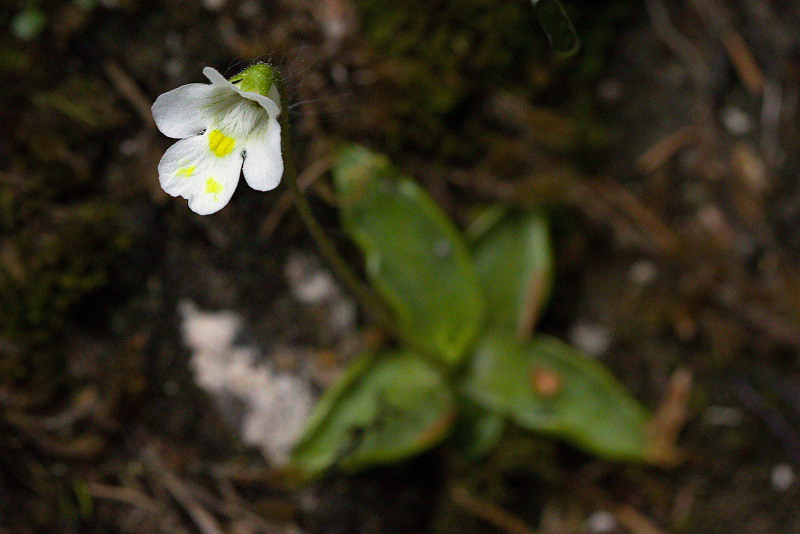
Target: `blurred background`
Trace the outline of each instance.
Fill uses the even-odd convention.
[[[4,1],[0,5],[0,518],[0,533],[64,532],[341,533],[475,532],[608,533],[799,532],[797,470],[800,466],[800,215],[798,91],[800,87],[800,5],[791,0],[570,0],[565,5],[582,43],[576,55],[563,58],[551,49],[528,0],[282,0],[132,0]],[[624,465],[595,459],[560,443],[511,429],[490,457],[468,464],[443,446],[407,463],[348,476],[334,473],[304,488],[290,487],[259,450],[242,442],[237,403],[208,394],[195,383],[180,322],[192,310],[235,311],[235,340],[324,390],[356,351],[368,322],[329,276],[293,211],[285,185],[267,194],[240,187],[227,207],[214,216],[200,217],[159,189],[156,165],[171,141],[156,131],[149,109],[156,96],[185,83],[205,82],[201,69],[210,65],[228,77],[255,61],[274,62],[289,79],[291,143],[301,182],[330,235],[356,266],[361,260],[338,226],[329,179],[333,149],[343,140],[364,143],[416,179],[462,228],[473,221],[479,208],[498,201],[543,211],[550,219],[556,260],[555,294],[538,327],[596,356],[649,408],[686,454],[673,466]]]

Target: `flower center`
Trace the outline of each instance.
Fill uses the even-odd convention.
[[[224,135],[220,130],[211,130],[208,135],[209,148],[216,157],[222,157],[230,153],[234,146],[234,139]]]

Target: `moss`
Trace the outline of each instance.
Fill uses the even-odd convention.
[[[566,61],[558,58],[552,51],[534,16],[530,1],[497,2],[492,0],[432,1],[402,0],[388,4],[374,0],[360,0],[359,5],[365,32],[375,52],[385,62],[375,66],[378,81],[364,106],[365,122],[391,157],[416,151],[441,162],[471,166],[488,153],[504,149],[484,133],[496,127],[483,115],[487,100],[495,92],[512,93],[523,101],[552,108],[555,114],[568,117],[576,127],[571,142],[558,144],[555,151],[576,155],[588,162],[596,161],[599,152],[606,146],[607,138],[598,116],[595,86],[603,70],[607,49],[613,42],[618,27],[631,16],[630,2],[625,0],[598,8],[592,7],[590,20],[575,20],[584,45],[578,55]],[[545,136],[547,132],[537,132],[534,138]],[[545,148],[553,150],[553,143],[545,143]]]
[[[99,73],[100,65],[86,69],[81,62],[65,61],[53,48],[64,44],[54,32],[51,39],[38,38],[26,43],[0,37],[0,92],[7,98],[0,112],[1,123],[11,125],[0,143],[0,334],[0,382],[25,383],[35,391],[51,390],[68,372],[62,361],[65,326],[82,322],[72,316],[81,304],[84,311],[92,304],[90,299],[108,282],[111,265],[126,250],[126,235],[118,223],[118,208],[103,189],[102,177],[118,131],[130,121],[130,114],[120,102],[108,79]],[[49,18],[59,6],[52,3],[43,3]]]
[[[383,141],[391,153],[414,149],[448,160],[465,163],[476,159],[485,149],[465,126],[479,111],[475,106],[487,92],[498,87],[516,87],[521,90],[528,86],[527,75],[530,66],[545,57],[546,47],[526,2],[498,2],[484,0],[444,1],[422,3],[409,0],[391,3],[362,0],[360,6],[366,34],[379,55],[389,61],[379,67],[379,91],[386,97],[374,99],[379,109],[370,109],[371,123],[380,125]]]
[[[36,345],[46,341],[63,327],[72,307],[86,295],[103,286],[107,282],[109,262],[125,248],[125,240],[120,238],[115,227],[115,208],[95,200],[66,207],[46,205],[34,221],[30,221],[4,237],[0,245],[0,306],[5,311],[0,316],[0,337],[13,343]]]

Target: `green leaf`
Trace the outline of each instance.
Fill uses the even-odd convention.
[[[483,321],[484,303],[468,251],[460,233],[423,190],[411,181],[400,176],[385,157],[373,153],[362,147],[351,145],[340,150],[334,168],[334,174],[343,226],[364,253],[369,280],[395,313],[399,327],[424,350],[448,365],[458,364],[478,333]]]
[[[481,233],[474,239],[473,252],[473,261],[486,298],[487,308],[487,324],[517,332],[520,338],[528,336],[547,302],[553,285],[553,262],[547,225],[544,218],[534,213],[500,213],[496,210],[492,210],[472,226],[472,234]],[[484,223],[485,219],[494,219],[488,224]]]
[[[579,39],[572,23],[564,8],[559,0],[532,0],[534,8],[534,13],[543,29],[547,35],[553,49],[560,54],[565,55],[571,55],[578,51],[579,43]]]
[[[355,362],[339,382],[325,393],[311,414],[308,426],[303,438],[293,452],[291,465],[305,478],[313,477],[337,463],[343,470],[355,470],[376,464],[394,462],[418,453],[443,439],[450,429],[456,415],[456,410],[453,396],[439,372],[409,352],[398,351],[364,358]]]
[[[507,333],[489,333],[478,342],[470,367],[462,384],[463,392],[478,405],[509,417],[524,428],[556,435],[589,452],[611,459],[645,460],[647,412],[617,381],[606,368],[594,361],[590,360],[566,344],[548,336],[540,336],[530,342],[520,342]]]
[[[465,402],[454,425],[452,436],[452,444],[468,458],[472,460],[476,460],[484,456],[498,444],[506,427],[506,421],[505,417],[495,412],[487,410],[470,402]]]

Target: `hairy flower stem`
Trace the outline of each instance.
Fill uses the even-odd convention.
[[[300,189],[294,164],[288,132],[287,97],[285,83],[281,75],[274,70],[274,81],[279,91],[281,108],[280,121],[282,133],[282,152],[284,160],[284,174],[294,198],[294,203],[306,228],[315,242],[320,252],[327,261],[335,273],[357,299],[368,311],[371,316],[383,329],[438,369],[443,372],[447,372],[442,363],[397,326],[392,314],[382,299],[368,286],[359,279],[331,242],[315,217],[307,199]]]

